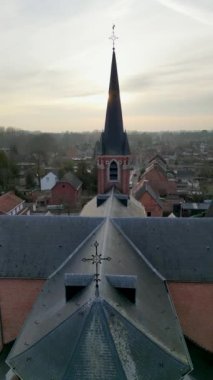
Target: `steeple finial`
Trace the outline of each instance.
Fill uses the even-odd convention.
[[[112,29],[112,35],[108,38],[112,40],[113,44],[113,52],[115,49],[115,42],[118,38],[115,34],[114,30],[115,28],[115,24],[113,24]]]

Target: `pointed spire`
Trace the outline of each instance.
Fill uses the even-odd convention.
[[[105,131],[106,133],[111,132],[112,129],[115,133],[115,131],[120,133],[119,134],[123,132],[123,125],[122,112],[120,98],[119,82],[118,79],[117,68],[115,52],[113,49],[111,71],[109,89],[109,94],[107,108],[105,124]]]
[[[109,89],[109,95],[108,99],[104,131],[102,135],[102,154],[109,155],[107,154],[124,155],[128,155],[130,154],[128,141],[126,133],[124,132],[123,125],[122,111],[121,107],[120,96],[119,82],[118,78],[116,58],[114,44],[115,36],[113,33],[112,37],[113,43],[113,48],[112,59],[110,80]],[[114,34],[114,28],[113,31]]]

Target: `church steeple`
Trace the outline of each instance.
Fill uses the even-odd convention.
[[[114,34],[114,24],[113,26],[113,33],[111,38],[113,42],[113,47],[109,91],[106,114],[104,131],[102,132],[100,142],[98,148],[98,192],[103,193],[109,190],[110,188],[115,187],[124,194],[128,194],[129,190],[129,162],[130,150],[127,135],[123,127],[122,109],[121,107],[119,83],[118,76],[116,59],[114,43],[117,38]]]
[[[116,154],[118,155],[123,154],[129,154],[129,146],[127,136],[123,128],[122,107],[121,109],[120,93],[118,77],[117,68],[116,57],[114,49],[113,50],[112,59],[110,80],[109,89],[109,93],[107,107],[104,131],[102,135],[102,154]]]
[[[107,107],[106,115],[104,132],[102,133],[101,144],[101,153],[106,155],[110,154],[121,155],[129,155],[130,153],[127,135],[124,131],[123,124],[122,111],[120,97],[120,93],[118,76],[116,59],[114,43],[116,38],[117,38],[114,33],[114,24],[112,37],[110,37],[113,41],[113,51],[112,56],[111,71],[109,89],[109,93]]]

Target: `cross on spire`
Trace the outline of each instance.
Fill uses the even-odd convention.
[[[95,254],[92,254],[90,258],[83,258],[82,261],[84,262],[91,261],[91,263],[96,265],[96,271],[94,276],[94,280],[96,283],[96,288],[98,288],[98,284],[100,280],[101,281],[99,277],[98,268],[99,268],[98,265],[102,263],[103,260],[111,261],[111,257],[102,257],[102,254],[100,253],[98,253],[98,248],[99,244],[96,240],[94,244],[95,250]]]
[[[113,52],[115,49],[115,42],[118,38],[115,34],[114,30],[115,28],[115,24],[113,24],[112,29],[112,35],[108,38],[112,40],[113,44]]]

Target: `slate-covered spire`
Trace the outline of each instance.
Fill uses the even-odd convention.
[[[106,155],[129,155],[130,153],[127,135],[124,131],[123,126],[122,110],[121,107],[120,94],[118,77],[117,68],[116,57],[114,47],[113,49],[110,80],[109,89],[109,95],[108,99],[106,115],[104,132],[102,133],[101,144],[101,154]]]

